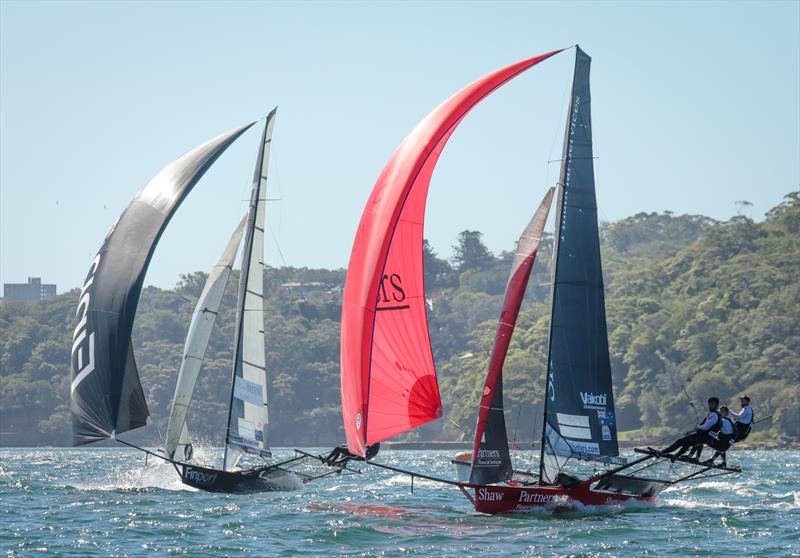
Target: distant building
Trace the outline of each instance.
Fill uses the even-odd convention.
[[[300,291],[301,294],[313,292],[330,292],[336,289],[336,286],[331,284],[318,281],[302,282],[293,281],[281,284],[281,287],[291,291]]]
[[[334,299],[342,296],[343,285],[318,281],[312,281],[308,282],[302,281],[291,281],[281,284],[280,287],[299,297],[298,301],[304,301],[307,295],[311,295],[316,298],[328,296],[332,295]]]
[[[4,302],[18,301],[30,303],[51,297],[56,295],[56,284],[42,284],[40,277],[28,277],[28,284],[18,284],[8,283],[4,284]]]

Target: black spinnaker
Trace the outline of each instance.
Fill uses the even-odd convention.
[[[101,440],[145,425],[149,413],[141,385],[132,347],[131,333],[144,278],[156,245],[165,227],[180,204],[198,181],[220,155],[254,123],[252,123],[222,134],[190,151],[166,167],[146,185],[110,229],[102,246],[92,263],[80,295],[71,356],[71,410],[73,425],[73,445],[81,445]]]
[[[544,420],[540,474],[542,483],[554,483],[569,457],[606,460],[619,455],[618,449],[604,299],[604,288],[601,262],[593,161],[589,79],[591,58],[576,46],[576,62],[562,159],[554,253],[554,267]]]

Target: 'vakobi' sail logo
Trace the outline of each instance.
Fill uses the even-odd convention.
[[[77,387],[95,368],[95,332],[90,330],[88,315],[89,306],[91,301],[91,287],[102,256],[98,253],[91,265],[86,281],[80,293],[78,306],[76,314],[79,320],[73,334],[73,343],[71,353],[71,362],[75,375],[71,385],[71,392],[74,392]]]
[[[580,396],[583,403],[584,407],[606,407],[607,401],[607,397],[606,393],[598,394],[584,392],[580,392]]]

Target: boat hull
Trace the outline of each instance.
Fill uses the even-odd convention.
[[[177,466],[183,484],[206,491],[215,492],[253,492],[295,490],[299,489],[303,483],[299,476],[289,471],[277,468],[265,468],[237,471],[226,471],[189,464],[182,463]]]
[[[583,506],[608,506],[632,501],[653,502],[660,491],[660,487],[642,494],[630,494],[592,489],[590,480],[569,488],[561,486],[528,486],[460,484],[459,487],[478,512],[487,514],[526,513],[540,511],[546,508],[555,511],[571,511]]]

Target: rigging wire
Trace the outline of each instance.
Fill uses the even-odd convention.
[[[280,256],[284,266],[286,266],[286,263],[280,248],[280,243],[282,234],[283,222],[283,195],[282,184],[278,153],[279,150],[276,145],[271,145],[271,150],[272,162],[274,167],[275,185],[277,192],[277,197],[281,200],[278,204],[277,235],[273,233],[273,237]]]
[[[694,412],[697,420],[699,423],[700,414],[694,404],[693,400],[689,395],[687,391],[685,386],[685,382],[681,382],[681,388],[683,393],[687,399],[690,406]]]
[[[530,461],[529,470],[533,470],[535,455],[535,440],[537,429],[539,411],[537,408],[534,412],[533,429],[531,439],[531,444]]]
[[[465,435],[469,437],[470,433],[453,419],[449,417],[447,417],[447,421],[454,425],[458,429]]]
[[[515,422],[514,432],[512,440],[511,447],[514,452],[513,456],[515,457],[518,449],[517,442],[517,434],[519,423],[520,414],[521,408],[521,404],[517,409],[516,415]]]
[[[545,183],[550,185],[551,181],[550,178],[551,164],[556,161],[560,162],[561,153],[558,155],[559,159],[555,159],[554,154],[554,150],[558,139],[561,135],[563,143],[563,136],[565,128],[565,123],[561,122],[556,128],[554,132],[550,147],[548,159],[545,165]],[[565,81],[564,88],[562,95],[560,107],[558,114],[562,115],[566,113],[567,99],[570,95],[572,87],[572,72],[569,72],[568,77]],[[568,68],[572,68],[573,66],[569,64]]]
[[[680,384],[681,390],[695,416],[695,421],[699,423],[702,414],[695,405],[693,400],[686,389],[686,385],[688,382],[688,378],[685,380],[677,374]],[[670,365],[675,366],[657,349],[654,354],[664,363],[664,371],[669,374]]]
[[[268,201],[272,201],[277,202],[278,207],[277,226],[277,234],[273,224],[273,220],[268,218],[264,220],[274,243],[278,256],[283,267],[288,267],[286,260],[281,247],[281,237],[283,218],[283,199],[282,182],[280,176],[280,167],[278,161],[278,150],[275,144],[271,144],[270,149],[270,155],[272,167],[272,172],[270,173],[274,178],[275,187],[277,191],[277,197],[268,199]]]

